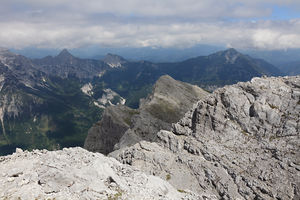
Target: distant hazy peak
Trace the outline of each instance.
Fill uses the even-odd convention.
[[[121,56],[109,53],[103,58],[103,61],[111,67],[113,68],[116,67],[122,67],[122,64],[126,62],[126,60],[122,57]]]
[[[69,52],[67,49],[63,49],[56,57],[64,57],[64,58],[68,57],[72,57],[74,56],[70,53]]]
[[[227,49],[223,51],[219,51],[213,54],[210,55],[213,56],[211,55],[219,56],[226,56],[226,55],[230,56],[243,55],[235,49],[234,48],[230,48],[228,49]]]
[[[223,52],[227,52],[228,54],[228,52],[236,54],[239,53],[236,49],[232,48],[230,48],[226,50]]]
[[[107,61],[113,59],[113,60],[126,61],[123,57],[115,54],[108,53],[103,59],[103,61]]]
[[[244,55],[242,54],[235,49],[233,48],[229,48],[229,49],[222,51],[220,51],[210,55],[209,57],[211,58],[220,57],[224,57],[226,59],[226,63],[229,63],[234,64],[236,60],[239,56]]]

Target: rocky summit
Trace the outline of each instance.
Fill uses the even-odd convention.
[[[132,109],[122,105],[108,107],[104,113],[101,120],[90,129],[84,145],[87,150],[107,154],[117,149],[123,148],[136,143],[142,140],[153,141],[157,140],[157,133],[162,129],[167,130],[171,130],[171,125],[181,119],[188,110],[192,108],[192,105],[209,94],[209,93],[196,86],[175,80],[168,75],[164,75],[158,79],[154,86],[151,94],[145,99],[141,100],[139,109]]]
[[[300,76],[282,77],[276,78],[272,77],[254,78],[248,82],[244,82],[218,89],[214,93],[199,101],[192,110],[186,113],[184,118],[174,125],[172,131],[159,131],[157,143],[142,141],[133,146],[109,154],[122,162],[136,167],[149,174],[156,175],[167,180],[180,191],[191,190],[200,194],[204,193],[214,195],[219,199],[300,199],[300,103]]]
[[[167,199],[171,200],[182,199],[202,199],[211,197],[203,195],[203,198],[191,192],[182,192],[178,191],[167,182],[157,177],[145,174],[127,165],[123,165],[113,158],[106,157],[99,153],[92,153],[80,148],[71,148],[58,151],[35,150],[31,152],[23,152],[20,148],[12,155],[4,157],[0,157],[0,199],[21,199],[25,200],[42,199],[50,199],[63,200],[67,199],[78,200],[102,199],[115,200],[129,199],[134,200]]]

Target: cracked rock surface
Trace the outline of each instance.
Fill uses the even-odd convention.
[[[209,194],[219,199],[295,199],[300,199],[300,141],[299,137],[300,123],[300,76],[284,77],[254,78],[250,81],[237,84],[218,89],[206,98],[202,100],[177,123],[173,125],[173,131],[159,131],[157,143],[142,141],[126,149],[113,152],[110,155],[125,163],[136,167],[149,174],[157,175],[171,183],[175,187],[180,190],[188,189],[200,194]]]
[[[147,199],[167,199],[171,200],[178,199],[203,199],[203,198],[191,192],[179,192],[167,182],[157,177],[145,174],[132,167],[122,164],[113,158],[106,157],[99,153],[92,153],[80,148],[70,148],[57,151],[35,150],[31,152],[23,151],[19,149],[12,155],[0,157],[0,199],[21,199],[25,200],[42,199],[53,199],[60,200],[70,199],[74,200],[78,199],[82,200],[87,199],[108,199],[112,200],[121,199],[134,199],[138,200]]]

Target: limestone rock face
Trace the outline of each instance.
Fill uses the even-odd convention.
[[[244,82],[218,89],[206,98],[199,101],[192,110],[186,113],[184,118],[174,125],[172,131],[161,131],[157,134],[158,138],[157,143],[142,141],[135,145],[110,154],[122,162],[137,167],[150,174],[157,175],[167,180],[178,189],[183,190],[188,189],[195,192],[213,195],[220,199],[300,199],[300,193],[300,111],[300,75],[295,77],[263,78],[254,78],[249,82]]]
[[[154,86],[151,94],[145,99],[141,100],[139,109],[134,110],[127,107],[118,105],[109,107],[104,113],[100,122],[96,124],[90,129],[84,146],[87,150],[99,152],[106,154],[115,150],[132,145],[142,140],[152,141],[156,141],[157,137],[156,133],[162,129],[167,130],[171,130],[172,124],[176,122],[184,116],[185,112],[192,108],[194,103],[208,95],[208,93],[200,88],[192,85],[175,80],[169,76],[165,75],[158,80]]]
[[[70,199],[74,200],[95,199],[131,199],[135,200],[158,199],[167,199],[171,200],[182,199],[202,199],[204,198],[213,199],[208,196],[199,196],[189,191],[180,192],[175,189],[167,182],[157,177],[145,174],[127,165],[123,165],[114,159],[103,156],[102,154],[89,152],[81,148],[71,148],[58,151],[44,151],[35,150],[32,152],[24,152],[19,149],[12,155],[4,157],[0,157],[0,199],[22,199],[26,200],[39,199],[54,199],[61,200]]]

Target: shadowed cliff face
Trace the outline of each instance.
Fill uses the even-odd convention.
[[[171,130],[171,124],[177,122],[192,106],[195,102],[209,94],[200,88],[189,84],[174,80],[169,76],[162,76],[155,84],[152,92],[147,98],[142,100],[139,109],[131,109],[124,106],[114,106],[107,108],[103,115],[103,118],[89,130],[89,133],[86,139],[84,147],[89,150],[104,153],[110,153],[113,149],[117,149],[132,145],[141,140],[154,141],[157,139],[156,134],[160,129]]]
[[[189,189],[200,193],[204,192],[215,195],[220,199],[300,199],[300,151],[300,75],[295,77],[269,78],[254,78],[250,81],[218,89],[214,93],[199,101],[193,109],[185,114],[184,118],[174,125],[172,131],[161,131],[157,134],[158,138],[157,143],[142,141],[131,147],[127,147],[121,151],[116,151],[109,154],[122,162],[132,165],[150,174],[154,174],[166,179],[178,189]]]

